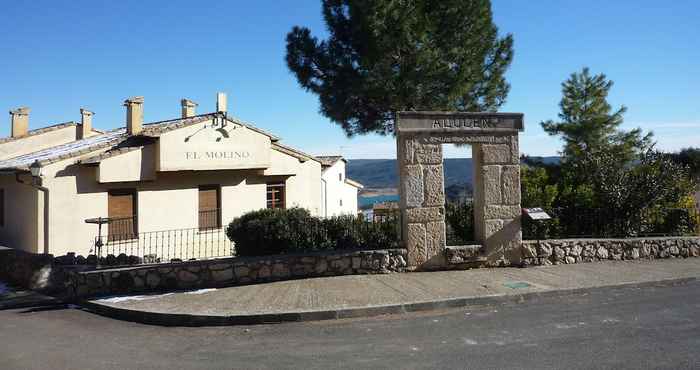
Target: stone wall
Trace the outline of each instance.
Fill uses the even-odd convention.
[[[66,288],[64,284],[67,278],[65,268],[54,266],[54,257],[49,254],[35,254],[15,249],[0,247],[0,280],[9,283],[15,287],[36,290],[50,293],[53,292],[59,292]]]
[[[387,250],[332,252],[256,257],[243,257],[165,264],[137,266],[132,267],[89,271],[72,274],[69,295],[75,298],[82,298],[112,294],[139,293],[183,289],[222,287],[301,278],[359,274],[376,274],[406,271],[406,251],[402,249]]]
[[[575,239],[528,241],[523,241],[523,256],[522,260],[524,265],[535,265],[568,264],[612,260],[626,260],[674,258],[700,257],[700,237],[665,237],[661,238],[600,239]]]

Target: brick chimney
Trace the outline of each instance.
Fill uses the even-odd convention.
[[[92,117],[94,114],[94,112],[82,108],[80,109],[81,117],[81,123],[78,128],[77,133],[77,139],[79,140],[89,137],[92,130]]]
[[[227,95],[224,93],[220,92],[218,93],[217,94],[217,100],[216,104],[217,108],[217,112],[227,113]]]
[[[182,99],[181,102],[182,114],[182,118],[187,118],[196,115],[196,107],[199,105],[193,101],[186,99]]]
[[[138,135],[141,133],[143,124],[143,108],[144,98],[141,96],[137,96],[125,100],[124,105],[127,109],[126,126],[127,124],[127,133],[130,135]]]
[[[29,118],[30,108],[26,107],[21,107],[16,109],[9,112],[11,116],[11,137],[15,138],[25,136],[28,134]]]

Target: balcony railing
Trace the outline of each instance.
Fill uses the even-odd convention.
[[[121,254],[138,257],[141,263],[165,263],[179,260],[204,259],[227,257],[235,255],[234,245],[226,236],[225,229],[220,227],[218,210],[207,211],[199,216],[199,227],[195,228],[137,232],[137,217],[127,218],[101,219],[107,224],[107,235],[99,235],[94,239],[96,252],[100,258],[110,255],[117,256]]]

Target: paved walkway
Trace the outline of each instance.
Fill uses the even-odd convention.
[[[219,289],[207,289],[156,295],[112,297],[90,301],[92,306],[98,305],[110,309],[151,313],[162,316],[162,314],[225,317],[324,312],[339,310],[345,311],[375,309],[373,314],[382,313],[380,307],[413,305],[464,300],[459,305],[469,304],[470,299],[495,298],[554,292],[610,286],[681,279],[695,279],[700,277],[700,258],[626,262],[611,262],[524,268],[506,268],[379,275],[360,275],[296,280]]]

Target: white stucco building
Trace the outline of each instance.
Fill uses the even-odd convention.
[[[321,215],[325,217],[329,217],[345,215],[357,215],[358,211],[358,191],[363,188],[363,185],[346,177],[346,160],[340,156],[317,156],[322,165],[322,194]]]
[[[186,99],[181,100],[182,116],[174,119],[149,123],[143,123],[144,101],[141,96],[126,100],[126,126],[105,133],[92,129],[92,112],[81,110],[81,123],[67,123],[29,131],[29,109],[23,108],[11,111],[12,137],[0,140],[0,244],[37,253],[60,255],[70,252],[85,255],[98,251],[102,254],[157,255],[161,259],[198,257],[197,252],[227,244],[223,229],[232,219],[249,211],[266,208],[304,207],[314,216],[327,215],[325,201],[342,199],[343,206],[333,206],[333,212],[356,213],[356,201],[335,192],[346,190],[328,182],[322,174],[322,160],[282,144],[279,138],[227,114],[226,95],[218,94],[216,112],[196,115],[196,104]],[[101,222],[100,242],[105,246],[94,246]],[[345,177],[344,167],[335,176]]]

